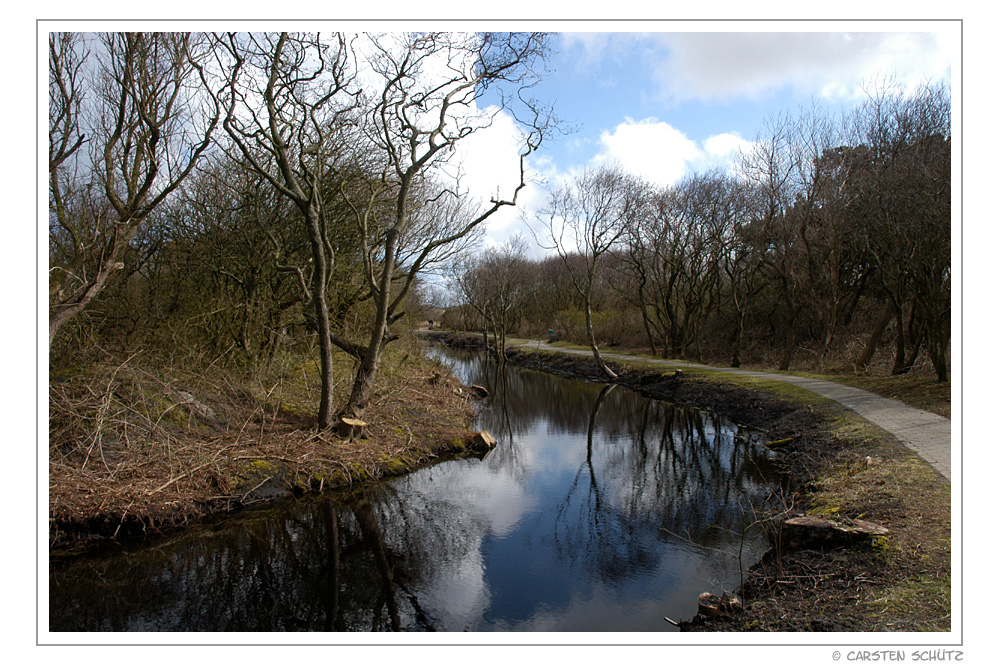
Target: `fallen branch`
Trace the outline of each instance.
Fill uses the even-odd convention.
[[[169,480],[158,488],[146,492],[146,496],[151,496],[163,490],[182,479],[191,475],[197,471],[215,462],[216,458],[215,458],[198,466]]]

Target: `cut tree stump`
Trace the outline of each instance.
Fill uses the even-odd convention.
[[[495,439],[489,432],[484,430],[477,433],[472,437],[466,448],[475,452],[484,453],[489,451],[495,447],[497,443]]]
[[[721,613],[728,613],[735,612],[742,609],[742,604],[738,597],[725,592],[721,598],[718,596],[709,592],[705,592],[700,595],[698,605],[698,614],[707,617],[714,617]]]
[[[342,438],[352,441],[357,438],[367,438],[365,430],[368,424],[360,419],[341,417],[337,427],[337,434]]]

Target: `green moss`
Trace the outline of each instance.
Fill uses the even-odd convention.
[[[875,536],[872,541],[872,549],[877,552],[884,553],[889,552],[892,548],[888,537],[884,536]]]
[[[829,518],[839,516],[841,512],[841,509],[839,505],[819,505],[813,507],[809,512],[813,515]]]
[[[291,415],[299,415],[304,416],[311,415],[311,409],[304,405],[291,401],[281,401],[278,406],[278,411]]]
[[[249,460],[238,466],[235,475],[238,485],[244,485],[259,482],[263,479],[280,474],[281,469],[277,464],[263,459],[257,459],[253,460]]]
[[[269,475],[277,474],[278,468],[274,463],[263,459],[250,461],[249,466],[255,471]]]
[[[401,457],[394,458],[391,458],[385,461],[385,466],[386,470],[389,474],[396,475],[407,471],[411,466],[411,462],[408,460]]]

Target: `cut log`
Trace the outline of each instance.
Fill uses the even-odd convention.
[[[737,596],[725,592],[721,598],[718,596],[709,592],[705,592],[700,595],[698,605],[698,614],[707,617],[714,617],[721,613],[729,613],[739,611],[742,607],[741,602]]]
[[[871,542],[874,538],[889,535],[889,530],[883,526],[861,520],[836,521],[815,516],[806,515],[789,518],[782,523],[781,538],[784,547],[790,549],[823,549]]]

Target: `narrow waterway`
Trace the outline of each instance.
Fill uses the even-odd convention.
[[[500,443],[486,458],[447,461],[356,493],[284,501],[146,544],[111,545],[101,551],[52,564],[49,577],[50,631],[295,631],[299,630],[536,631],[674,631],[663,617],[690,618],[695,612],[699,592],[730,590],[739,583],[741,571],[759,558],[766,544],[750,523],[781,480],[768,470],[768,451],[754,442],[755,435],[709,413],[646,399],[631,392],[497,364],[473,352],[431,349],[464,383],[486,386],[491,395],[481,403],[476,428],[489,430]]]

